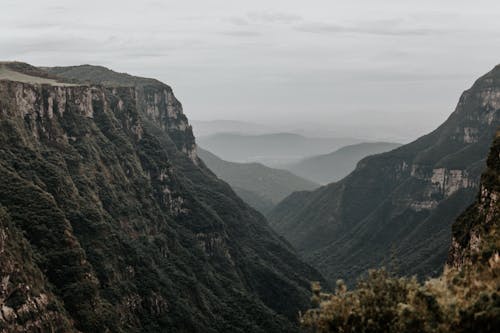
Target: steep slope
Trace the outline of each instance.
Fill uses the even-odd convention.
[[[34,255],[22,234],[17,230],[5,209],[0,205],[0,275],[1,279],[0,288],[0,332],[15,332],[38,331],[61,332],[73,330],[73,323],[60,301],[53,293],[44,275],[35,262]]]
[[[267,167],[259,163],[238,163],[225,161],[205,150],[198,148],[198,153],[200,157],[213,172],[221,179],[229,183],[236,193],[250,205],[264,214],[268,212],[279,202],[294,191],[308,190],[312,190],[318,187],[319,185],[295,175],[288,171]]]
[[[206,137],[201,137],[197,140],[199,145],[223,159],[228,161],[239,162],[259,162],[273,167],[294,162],[299,160],[307,156],[322,154],[335,150],[343,146],[359,142],[360,140],[349,138],[309,138],[298,134],[288,133],[276,133],[256,135],[247,135],[231,133],[219,133]]]
[[[170,87],[154,80],[137,78],[112,72],[104,68],[85,66],[56,70],[61,75],[73,81],[74,85],[40,84],[0,79],[0,203],[8,216],[1,219],[2,247],[13,253],[0,259],[11,264],[0,267],[3,303],[18,315],[0,318],[1,331],[12,332],[21,323],[23,331],[40,331],[127,332],[295,332],[297,311],[309,304],[309,279],[322,279],[314,270],[299,261],[289,245],[269,229],[264,218],[238,198],[228,185],[218,180],[197,157],[194,136],[180,105]],[[10,301],[10,289],[29,285],[30,290]],[[37,77],[35,69],[26,65],[21,74]],[[33,326],[24,313],[39,319]],[[77,80],[87,80],[92,84],[78,85]],[[103,85],[93,85],[96,76]],[[43,299],[41,306],[33,306],[39,299]]]
[[[437,278],[428,279],[420,285],[414,278],[395,276],[383,269],[371,271],[358,282],[355,289],[349,290],[339,280],[335,294],[321,293],[321,287],[314,283],[312,300],[317,305],[301,316],[302,324],[317,333],[344,332],[369,332],[392,333],[408,332],[431,333],[467,333],[471,332],[496,333],[500,325],[500,301],[498,295],[500,288],[500,203],[500,130],[489,152],[486,171],[482,174],[479,193],[474,204],[459,216],[453,227],[453,240],[448,262],[442,274]]]
[[[356,165],[362,158],[373,155],[389,151],[401,146],[401,144],[388,142],[367,142],[343,147],[331,153],[306,158],[298,162],[283,167],[297,175],[321,184],[325,184],[340,180],[346,176],[355,169]]]
[[[326,274],[329,279],[343,278],[350,281],[369,268],[387,264],[391,257],[398,259],[400,272],[407,274],[431,275],[439,272],[446,259],[451,237],[450,233],[452,221],[473,201],[490,143],[500,122],[500,65],[476,81],[474,85],[462,95],[455,111],[438,129],[412,143],[405,145],[390,152],[368,157],[359,162],[355,171],[341,181],[322,187],[315,191],[295,194],[286,199],[270,213],[269,218],[274,228],[292,243],[307,260]]]
[[[487,170],[482,174],[480,190],[476,202],[465,211],[457,220],[453,225],[452,233],[453,237],[452,244],[449,254],[448,263],[451,267],[456,267],[460,268],[467,265],[474,264],[478,261],[486,262],[494,254],[500,252],[500,130],[496,133],[496,138],[491,148],[487,161]]]

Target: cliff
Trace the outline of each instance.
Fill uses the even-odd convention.
[[[391,333],[408,332],[431,333],[440,332],[444,333],[497,332],[500,325],[500,303],[498,298],[500,265],[500,206],[498,200],[498,195],[500,188],[500,133],[498,131],[487,161],[487,168],[482,175],[479,194],[474,204],[461,214],[453,226],[453,240],[447,264],[442,274],[437,278],[427,279],[422,285],[413,277],[400,277],[390,273],[383,269],[369,271],[367,275],[359,280],[355,289],[348,290],[342,281],[338,281],[335,294],[322,293],[319,284],[313,284],[313,297],[316,307],[307,311],[301,318],[303,325],[318,333],[341,332],[376,332]]]
[[[394,261],[398,263],[398,273],[411,275],[416,274],[422,277],[438,275],[447,259],[451,236],[451,225],[455,219],[474,199],[479,187],[480,175],[484,168],[489,145],[500,123],[500,65],[476,81],[472,87],[463,93],[455,110],[441,126],[431,133],[392,151],[368,157],[360,161],[354,171],[341,181],[324,186],[313,192],[303,192],[292,195],[276,207],[268,216],[272,226],[295,246],[305,259],[323,272],[331,280],[342,278],[352,282],[361,274],[370,268],[389,265]]]
[[[481,178],[481,184],[478,196],[477,201],[462,214],[459,217],[453,226],[453,234],[452,244],[448,259],[448,264],[452,267],[460,268],[466,265],[474,264],[479,261],[483,263],[489,260],[492,255],[499,252],[500,248],[500,131],[498,131],[487,160],[487,169],[483,174]]]
[[[316,271],[298,260],[292,248],[268,227],[265,219],[236,196],[229,186],[216,178],[197,157],[191,127],[170,87],[160,82],[113,72],[101,67],[84,66],[45,71],[23,64],[4,64],[0,84],[0,200],[2,207],[1,246],[4,265],[0,265],[2,315],[0,319],[0,332],[11,332],[19,328],[24,331],[143,332],[285,332],[298,330],[295,324],[298,311],[309,304],[309,279],[322,279]]]

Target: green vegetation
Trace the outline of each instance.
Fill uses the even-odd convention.
[[[284,170],[270,168],[258,163],[238,163],[225,161],[205,150],[198,148],[198,152],[200,157],[209,168],[213,172],[224,181],[228,182],[238,195],[251,206],[264,214],[268,213],[274,205],[293,192],[305,190],[311,190],[319,186],[312,182],[297,176],[288,171]]]
[[[447,258],[452,234],[451,226],[453,221],[474,201],[490,144],[500,123],[499,97],[494,92],[500,88],[500,65],[481,78],[468,90],[464,92],[455,111],[439,128],[411,143],[388,152],[362,159],[352,173],[342,180],[310,192],[302,192],[285,199],[267,215],[271,226],[295,246],[304,259],[318,269],[332,282],[339,278],[344,279],[348,285],[353,285],[358,277],[369,269],[388,265],[393,248],[400,263],[398,273],[409,276],[416,275],[420,278],[439,276]]]
[[[313,284],[313,301],[316,308],[307,311],[301,318],[302,324],[319,332],[434,332],[439,333],[496,332],[500,325],[500,201],[496,200],[500,192],[500,133],[499,131],[488,156],[487,170],[482,175],[481,189],[476,203],[467,209],[457,220],[453,227],[454,242],[451,248],[447,266],[440,278],[430,279],[421,284],[414,278],[399,278],[382,269],[369,271],[368,275],[360,280],[354,290],[348,291],[343,281],[338,281],[336,292],[332,294],[321,293],[319,283]]]
[[[397,333],[401,332],[440,333],[496,332],[500,324],[500,259],[498,255],[490,258],[488,265],[461,270],[447,270],[440,278],[429,280],[422,285],[414,278],[399,278],[392,276],[384,270],[371,270],[367,277],[358,282],[357,288],[349,292],[341,280],[334,294],[321,293],[317,284],[313,286],[313,300],[318,303],[318,308],[309,310],[300,318],[304,326],[313,328],[318,332],[350,332],[355,333],[372,332]]]
[[[34,67],[27,64],[16,62],[0,62],[0,80],[8,80],[21,82],[35,84],[46,84],[58,86],[73,86],[74,84],[61,80],[46,73]]]
[[[53,305],[42,309],[38,317],[53,315],[49,308],[60,308],[60,325],[43,331],[55,331],[67,324],[73,328],[59,331],[106,332],[298,332],[297,312],[307,307],[309,279],[322,279],[317,272],[299,260],[290,246],[271,230],[263,217],[238,198],[227,184],[217,179],[191,152],[195,140],[181,106],[168,86],[152,80],[136,85],[138,79],[115,72],[108,81],[125,82],[124,86],[82,86],[61,87],[6,81],[0,81],[0,202],[10,217],[9,232],[15,233],[32,253],[31,257],[22,255],[14,256],[10,261],[20,276],[30,276],[32,266],[39,276],[29,284],[30,288],[47,290]],[[14,293],[8,303],[17,308],[26,303],[24,294]],[[90,70],[90,76],[110,74],[108,69],[84,67],[80,71]],[[15,331],[16,320],[8,320],[7,331]],[[0,266],[3,280],[4,267]]]
[[[37,260],[29,244],[15,226],[7,210],[0,204],[0,275],[1,279],[0,290],[0,301],[3,313],[0,313],[0,332],[27,332],[29,327],[34,331],[39,330],[67,332],[72,330],[72,321],[65,310],[62,303],[52,294],[52,289],[36,262]]]

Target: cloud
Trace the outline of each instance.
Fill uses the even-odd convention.
[[[344,25],[332,23],[318,22],[308,22],[295,26],[295,30],[303,32],[322,34],[345,33],[387,36],[422,36],[434,34],[440,32],[439,30],[422,27],[406,27],[404,22],[400,20],[383,20],[379,21],[375,21],[359,23],[354,25]]]
[[[246,26],[250,24],[250,23],[246,18],[240,17],[229,17],[224,20],[234,25],[239,26]]]
[[[239,16],[231,17],[224,20],[231,23],[237,26],[244,26],[260,24],[291,24],[296,23],[302,20],[302,17],[298,15],[282,12],[278,12],[256,11],[251,12],[247,12],[245,16]]]
[[[274,23],[289,24],[297,22],[302,20],[302,17],[298,16],[298,15],[281,12],[251,12],[246,15],[251,21],[265,23]]]
[[[220,32],[220,34],[228,36],[239,37],[257,37],[262,35],[262,33],[256,31],[244,30],[233,30],[231,31],[226,31]]]

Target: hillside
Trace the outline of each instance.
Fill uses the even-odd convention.
[[[209,136],[198,138],[198,144],[219,157],[227,161],[240,162],[259,162],[273,167],[295,162],[305,157],[330,152],[343,146],[359,142],[361,140],[350,138],[310,138],[298,134],[288,133],[278,133],[255,135],[248,135],[233,133],[220,133]],[[231,132],[230,127],[226,131]]]
[[[498,130],[487,160],[487,170],[482,174],[480,190],[477,196],[476,202],[467,209],[457,220],[453,225],[452,232],[453,239],[448,259],[448,266],[461,269],[470,265],[485,264],[495,253],[499,254],[500,250],[500,129]]]
[[[217,179],[198,157],[192,130],[179,102],[170,87],[155,80],[138,78],[113,72],[101,67],[84,66],[49,70],[73,83],[69,86],[31,81],[0,80],[0,268],[0,301],[2,305],[0,331],[15,332],[282,332],[297,331],[297,312],[309,304],[309,280],[322,279],[317,272],[299,260],[290,246],[270,229],[265,219],[236,196],[227,184]],[[25,64],[21,69],[13,65],[9,70],[37,78],[40,70]]]
[[[224,161],[213,154],[203,149],[198,148],[198,155],[217,176],[228,183],[242,199],[250,205],[264,214],[268,213],[277,203],[293,192],[304,190],[311,190],[317,188],[319,185],[295,175],[288,171],[267,167],[259,163],[240,163]]]
[[[367,142],[343,147],[331,153],[306,158],[294,164],[283,166],[288,170],[297,175],[321,184],[325,184],[337,181],[343,178],[355,169],[357,163],[364,157],[389,151],[401,146],[401,144],[388,142]]]
[[[349,291],[340,280],[334,294],[321,293],[319,284],[313,284],[313,297],[316,307],[307,311],[301,318],[302,324],[319,333],[342,332],[365,332],[396,333],[402,332],[441,333],[497,332],[500,324],[500,303],[498,299],[500,262],[500,171],[500,132],[497,132],[496,138],[490,150],[487,161],[487,168],[481,177],[480,189],[475,202],[461,214],[453,225],[453,239],[448,262],[441,276],[420,283],[414,278],[395,276],[383,269],[370,271],[367,275],[359,280],[355,289]]]
[[[350,282],[368,269],[388,264],[392,258],[398,260],[400,273],[424,276],[438,274],[446,260],[451,237],[451,223],[473,200],[478,188],[480,175],[484,168],[489,145],[500,122],[500,65],[493,70],[477,80],[471,88],[463,93],[454,112],[439,128],[411,143],[385,153],[365,158],[359,162],[355,170],[343,180],[320,188],[312,192],[302,192],[293,194],[274,209],[268,216],[273,227],[294,245],[305,259],[326,274],[330,280],[343,278]]]

